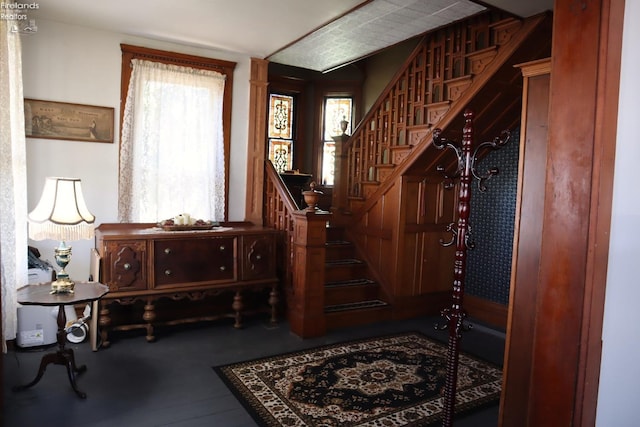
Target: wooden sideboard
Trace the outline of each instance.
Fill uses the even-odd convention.
[[[198,300],[227,292],[234,292],[233,302],[226,312],[213,312],[203,316],[174,319],[168,323],[179,323],[228,317],[235,318],[234,327],[241,328],[244,307],[243,292],[270,289],[266,302],[270,308],[270,322],[275,323],[279,281],[276,272],[276,244],[280,234],[278,230],[258,226],[245,222],[232,222],[207,230],[166,231],[153,224],[133,224],[109,223],[100,225],[96,230],[96,247],[100,260],[100,282],[109,286],[109,293],[100,303],[99,322],[103,347],[109,346],[109,331],[115,329],[146,328],[146,339],[150,342],[155,340],[154,325],[157,318],[156,301],[161,298]],[[129,305],[139,301],[144,302],[144,310],[138,323],[113,326],[110,310],[111,304]]]

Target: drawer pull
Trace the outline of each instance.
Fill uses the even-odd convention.
[[[256,260],[261,260],[262,256],[261,258],[261,255],[257,254],[259,255],[256,255]]]
[[[226,270],[225,266],[221,266],[220,268],[220,272],[221,270],[222,272]]]
[[[168,255],[169,254],[171,253],[171,249],[169,248],[165,248],[164,251],[164,253]]]
[[[123,266],[124,270],[128,271],[129,270],[131,269],[131,264],[129,263],[125,263]]]
[[[168,276],[172,275],[172,271],[170,269],[166,269],[168,270],[165,270],[164,274],[167,276]]]
[[[220,245],[219,250],[222,251],[220,252],[225,251],[225,247],[224,245]]]

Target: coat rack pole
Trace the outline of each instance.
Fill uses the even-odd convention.
[[[450,242],[441,242],[443,246],[450,246],[455,244],[454,274],[451,306],[442,310],[442,315],[448,322],[439,329],[448,329],[449,335],[443,410],[442,423],[443,427],[452,427],[454,417],[459,358],[460,342],[463,332],[469,330],[471,326],[465,324],[466,313],[463,307],[466,267],[467,261],[467,250],[473,248],[473,244],[470,239],[471,230],[469,225],[471,192],[470,185],[472,178],[476,177],[479,181],[479,188],[482,192],[486,190],[484,182],[492,176],[498,173],[497,169],[490,169],[483,175],[479,175],[476,170],[476,163],[479,150],[485,147],[496,149],[508,143],[509,133],[505,131],[501,137],[491,142],[482,143],[472,150],[474,135],[473,119],[474,115],[472,111],[466,110],[464,114],[465,119],[462,142],[460,146],[441,138],[441,129],[435,129],[433,133],[433,143],[436,148],[441,149],[449,148],[453,150],[457,157],[458,164],[456,173],[452,176],[444,175],[449,187],[453,187],[453,180],[460,179],[457,207],[457,223],[452,223],[446,228],[454,235]],[[444,167],[437,168],[444,173]]]

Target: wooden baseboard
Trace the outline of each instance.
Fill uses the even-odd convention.
[[[442,309],[449,307],[451,303],[451,299],[450,292],[440,292],[432,294],[393,299],[393,320],[400,320],[420,316],[439,315]],[[464,298],[464,308],[468,316],[474,319],[496,328],[506,330],[508,311],[508,306],[493,302],[475,296],[467,295]]]
[[[508,306],[490,301],[477,297],[469,295],[464,296],[464,307],[469,317],[471,317],[495,327],[506,330],[508,311]]]
[[[399,320],[408,319],[420,316],[426,316],[439,315],[442,309],[450,306],[451,302],[450,292],[439,292],[423,295],[404,297],[397,297],[392,301],[393,311],[393,320]]]

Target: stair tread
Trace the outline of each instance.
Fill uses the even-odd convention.
[[[330,266],[349,265],[360,265],[365,263],[361,260],[352,258],[345,258],[347,259],[327,260],[325,264],[330,267]]]
[[[325,242],[327,243],[325,244],[328,246],[336,245],[334,246],[343,246],[352,245],[353,243],[349,241],[343,240],[333,240]]]
[[[376,282],[369,279],[364,278],[360,279],[343,280],[327,282],[325,283],[325,287],[349,286],[364,285],[369,285],[376,284]]]
[[[343,311],[361,309],[376,308],[385,307],[389,305],[389,304],[381,300],[375,300],[361,301],[359,302],[340,304],[328,306],[325,307],[325,313]]]

